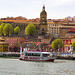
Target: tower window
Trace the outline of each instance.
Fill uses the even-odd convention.
[[[44,20],[44,17],[41,19]]]

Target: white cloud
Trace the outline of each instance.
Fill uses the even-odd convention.
[[[75,2],[75,0],[47,0],[44,2],[50,5],[48,6],[53,6],[66,5],[73,5],[71,4]]]

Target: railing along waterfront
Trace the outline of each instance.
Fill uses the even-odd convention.
[[[52,52],[51,51],[52,55],[56,56],[56,57],[61,59],[64,58],[68,59],[71,58],[75,59],[75,52],[71,53],[64,53],[58,52],[54,53]],[[0,55],[7,56],[12,56],[19,57],[20,56],[20,52],[0,52]]]
[[[0,57],[20,57],[20,52],[0,52]]]
[[[20,54],[20,52],[0,52],[0,54]]]

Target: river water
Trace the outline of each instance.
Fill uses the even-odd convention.
[[[57,60],[57,59],[53,62],[43,62],[29,61],[23,61],[16,59],[4,58],[0,58],[0,75],[75,75],[75,61],[73,60]]]

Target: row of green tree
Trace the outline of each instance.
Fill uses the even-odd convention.
[[[13,29],[13,26],[11,24],[7,23],[8,24],[2,23],[0,26],[0,34],[3,36],[9,36],[13,34],[17,34],[16,35],[18,34],[20,30],[19,26],[18,26]],[[25,29],[25,34],[28,35],[35,35],[36,33],[36,27],[31,23],[29,23],[27,27]]]
[[[55,39],[52,43],[52,49],[55,49],[53,50],[58,51],[58,49],[60,49],[64,47],[61,39]],[[74,52],[75,50],[75,42],[72,43],[73,49]]]
[[[3,36],[8,36],[14,34],[18,35],[16,34],[18,34],[20,30],[19,26],[18,26],[13,29],[12,25],[8,23],[7,24],[3,23],[0,25],[0,34]]]

